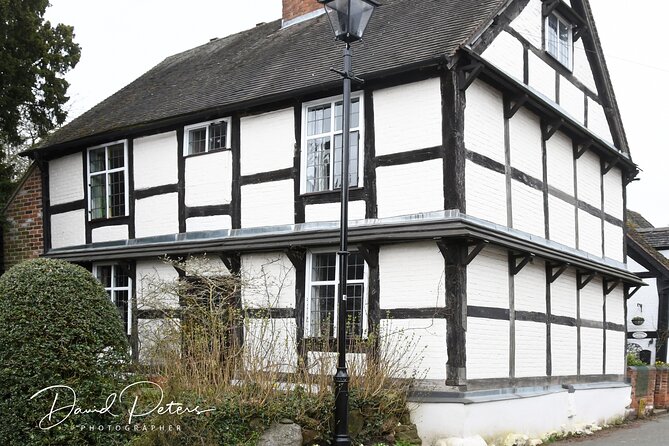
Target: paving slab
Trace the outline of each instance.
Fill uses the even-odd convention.
[[[621,446],[625,445],[644,446],[669,446],[669,415],[660,415],[647,420],[635,421],[630,423],[622,427],[611,428],[599,432],[592,437],[571,439],[557,444],[577,444],[580,446]]]

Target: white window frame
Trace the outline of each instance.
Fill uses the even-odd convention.
[[[305,338],[320,338],[320,336],[311,332],[311,314],[312,296],[311,292],[312,286],[321,285],[334,285],[335,305],[334,303],[333,339],[337,338],[339,308],[337,302],[339,287],[339,257],[337,254],[338,249],[334,248],[320,248],[307,251],[305,267],[305,314],[304,316]],[[312,281],[313,256],[319,254],[331,254],[335,253],[336,264],[334,281]],[[368,319],[369,301],[368,297],[369,281],[369,268],[366,261],[364,261],[364,274],[362,280],[347,280],[347,285],[352,284],[363,284],[362,323],[362,338],[366,339],[368,335]],[[358,253],[355,248],[351,248],[349,252],[354,253]]]
[[[300,194],[316,194],[321,193],[334,192],[340,189],[333,189],[334,175],[334,135],[342,132],[334,130],[335,122],[334,114],[335,104],[343,100],[343,96],[339,95],[308,102],[302,104],[302,128],[301,132],[300,189]],[[330,135],[332,139],[332,161],[330,165],[330,184],[327,190],[321,191],[307,192],[307,138],[311,139]],[[308,109],[315,106],[325,105],[329,103],[333,114],[331,121],[331,128],[330,132],[309,136],[307,135],[308,129],[307,123]],[[349,187],[363,187],[364,183],[365,134],[364,131],[364,96],[362,92],[352,92],[351,99],[359,99],[359,123],[358,127],[351,127],[349,132],[359,131],[358,158],[358,185]]]
[[[574,27],[572,23],[556,12],[554,11],[544,18],[544,26],[545,30],[544,35],[544,46],[546,53],[568,69],[573,71],[573,60],[574,56],[573,41],[573,35]],[[567,47],[568,51],[568,58],[567,65],[560,60],[560,48],[561,44],[559,30],[560,24],[566,25],[568,29],[568,43]],[[549,49],[549,36],[552,32],[549,25],[549,21],[552,16],[556,18],[558,22],[558,28],[555,37],[557,44],[557,54],[553,54]]]
[[[105,267],[111,267],[112,274],[111,275],[111,287],[105,287],[105,291],[110,291],[110,299],[116,309],[118,309],[117,303],[115,299],[115,291],[127,291],[128,297],[128,308],[126,326],[127,324],[127,335],[132,335],[132,289],[133,283],[132,279],[128,274],[128,286],[126,287],[116,286],[116,269],[121,267],[118,263],[94,263],[92,266],[92,273],[94,278],[98,281],[98,268]]]
[[[230,116],[225,118],[218,119],[189,125],[184,127],[183,155],[186,157],[201,155],[212,152],[218,152],[226,150],[231,150],[231,120]],[[210,149],[209,129],[211,124],[217,124],[222,122],[226,122],[226,144],[224,149]],[[205,141],[205,151],[201,153],[189,153],[189,134],[191,130],[201,129],[204,128],[206,132]]]
[[[88,221],[92,221],[92,205],[91,182],[91,176],[106,175],[105,181],[107,189],[106,194],[106,208],[105,217],[98,218],[97,220],[125,217],[129,216],[129,189],[128,166],[128,140],[119,140],[94,146],[88,148],[86,153],[87,187],[88,196],[87,211],[87,217]],[[107,175],[111,173],[119,172],[124,171],[124,215],[114,217],[110,216],[110,187]],[[108,147],[123,143],[124,149],[124,165],[122,168],[108,169]],[[105,170],[91,173],[90,158],[91,152],[105,147]]]

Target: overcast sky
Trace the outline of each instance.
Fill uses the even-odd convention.
[[[167,2],[163,0],[97,0],[93,1],[51,0],[52,5],[47,11],[47,19],[75,26],[76,41],[82,46],[82,57],[77,67],[66,76],[70,84],[70,119],[82,113],[124,86],[170,55],[206,43],[209,39],[228,35],[281,17],[281,0],[247,0],[240,2],[205,0],[190,0],[186,2]],[[639,211],[656,226],[669,226],[669,155],[663,131],[669,126],[669,114],[666,110],[669,99],[669,60],[662,45],[667,36],[664,27],[669,5],[665,0],[590,0],[632,152],[633,159],[643,171],[640,178],[628,187],[628,208]]]

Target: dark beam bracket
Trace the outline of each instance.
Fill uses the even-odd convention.
[[[606,175],[612,168],[616,166],[619,160],[617,159],[612,160],[614,161],[605,160],[602,165],[602,175]]]
[[[358,244],[357,249],[360,254],[364,259],[369,267],[374,268],[378,267],[378,255],[374,255],[375,250],[373,246],[368,244]]]
[[[593,280],[596,274],[594,271],[584,272],[578,271],[577,274],[577,286],[579,290],[582,290],[589,283]]]
[[[481,62],[474,62],[463,66],[459,69],[458,74],[460,78],[460,90],[465,91],[473,82],[483,70],[484,66]]]
[[[578,24],[580,25],[575,25],[573,28],[573,42],[577,42],[583,35],[588,29],[588,26],[585,24]]]
[[[509,270],[510,274],[514,276],[518,274],[536,255],[532,253],[522,253],[520,254],[509,254]]]
[[[292,264],[296,269],[304,264],[304,260],[306,255],[306,250],[295,247],[292,247],[284,251],[286,255]]]
[[[557,120],[550,123],[545,124],[543,131],[543,140],[547,141],[561,128],[564,123],[564,119],[561,118]]]
[[[621,282],[621,280],[619,279],[606,279],[605,277],[604,282],[604,287],[605,295],[609,295]]]
[[[226,252],[220,252],[219,256],[221,260],[231,274],[239,274],[241,266],[238,253]]]
[[[543,17],[546,17],[550,15],[558,6],[560,2],[560,0],[546,0],[543,2],[542,9],[542,13]]]
[[[584,153],[585,154],[588,151],[591,146],[591,142],[588,142],[584,143],[580,143],[574,146],[574,159],[580,159]]]
[[[468,266],[489,243],[489,240],[481,240],[474,244],[468,246],[473,247],[472,251],[465,255],[463,261],[463,266]]]
[[[628,300],[632,297],[640,290],[642,286],[640,285],[627,285],[626,288],[626,300]]]
[[[567,269],[571,265],[568,263],[556,263],[552,264],[549,264],[550,272],[549,283],[554,283]]]
[[[505,112],[505,119],[511,119],[524,104],[528,101],[529,97],[527,94],[522,94],[521,96],[508,102],[508,106]]]

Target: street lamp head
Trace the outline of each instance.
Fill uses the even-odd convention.
[[[334,32],[336,40],[340,40],[348,44],[361,39],[369,21],[376,7],[381,5],[377,1],[373,0],[318,0],[319,3],[323,4]]]

